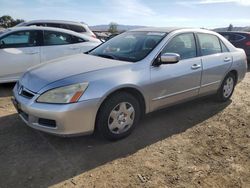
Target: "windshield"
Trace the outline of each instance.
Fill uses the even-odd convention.
[[[125,61],[136,62],[141,60],[145,58],[159,43],[166,35],[166,33],[164,32],[135,32],[131,31],[133,32],[127,32],[119,35],[113,38],[99,46],[90,52],[88,53],[91,55],[99,56],[101,57],[120,60]]]

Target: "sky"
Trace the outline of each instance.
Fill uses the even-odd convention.
[[[82,21],[90,25],[108,24],[111,22],[115,22],[119,24],[128,25],[153,26],[166,27],[171,26],[215,28],[220,27],[227,27],[230,23],[234,26],[250,26],[250,0],[0,0],[0,15],[9,15],[15,18],[23,19],[27,21],[37,19],[54,19],[78,21]]]

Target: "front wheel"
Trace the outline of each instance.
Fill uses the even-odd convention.
[[[117,140],[125,137],[129,135],[132,131],[138,122],[140,118],[141,112],[139,103],[137,99],[132,95],[128,93],[122,92],[120,92],[115,94],[106,100],[102,105],[100,109],[98,114],[96,123],[97,129],[101,135],[110,140]]]
[[[226,77],[224,79],[220,88],[217,93],[217,100],[220,102],[224,102],[228,100],[229,100],[233,93],[236,83],[236,78],[234,74],[232,73],[228,73]]]

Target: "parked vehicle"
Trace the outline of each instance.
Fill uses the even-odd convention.
[[[120,34],[122,33],[114,33],[110,35],[107,39],[107,40],[111,40],[110,39],[115,37],[119,35]]]
[[[36,26],[53,27],[65,29],[71,30],[75,32],[85,34],[92,37],[96,38],[96,36],[90,29],[87,24],[86,24],[82,22],[67,21],[61,20],[31,20],[33,21],[23,22],[17,25],[17,27],[24,26]]]
[[[50,64],[44,64],[25,73],[15,87],[13,101],[23,121],[33,128],[46,132],[59,135],[66,135],[87,134],[97,130],[107,139],[116,140],[128,136],[135,127],[142,115],[174,104],[206,95],[215,94],[219,101],[227,101],[233,93],[235,85],[243,79],[247,69],[246,56],[244,50],[236,48],[222,36],[214,32],[200,29],[149,28],[144,28],[127,32],[117,36],[89,52],[62,59]]]
[[[100,44],[99,40],[88,36],[67,30],[55,28],[39,27],[14,27],[0,32],[0,83],[17,81],[22,74],[30,67],[46,61],[69,55],[85,52],[91,49]]]
[[[231,32],[220,32],[218,33],[222,35],[227,39],[235,46],[235,47],[244,49],[248,59],[249,62],[250,60],[250,32],[240,32],[232,31],[234,32],[229,31]]]
[[[100,32],[94,31],[95,34],[97,38],[103,42],[106,42],[109,38],[109,33],[107,32]]]

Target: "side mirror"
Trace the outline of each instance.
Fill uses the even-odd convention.
[[[158,58],[156,63],[155,64],[156,66],[160,66],[162,64],[174,64],[180,61],[180,59],[181,59],[179,54],[175,53],[163,53],[165,54],[161,54],[159,58]]]

